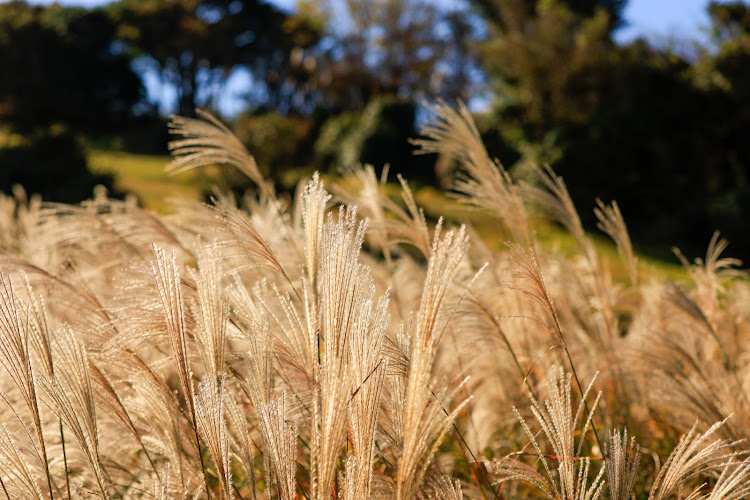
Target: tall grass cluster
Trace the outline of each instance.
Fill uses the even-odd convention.
[[[685,263],[689,283],[664,282],[637,261],[618,205],[600,203],[595,209],[601,228],[616,243],[628,280],[617,282],[581,222],[563,181],[548,169],[536,169],[536,183],[516,182],[488,156],[467,110],[440,104],[418,143],[422,153],[439,153],[461,164],[454,192],[467,203],[496,218],[498,237],[508,242],[502,251],[490,250],[470,229],[427,220],[403,178],[400,200],[394,199],[370,166],[350,170],[338,185],[326,186],[317,175],[301,184],[292,200],[277,195],[247,150],[211,116],[172,119],[174,171],[227,162],[246,174],[258,189],[240,202],[222,195],[209,205],[180,203],[172,215],[160,216],[102,194],[79,206],[47,204],[18,195],[0,200],[0,499],[146,498],[167,499],[452,499],[549,498],[554,500],[737,499],[750,497],[750,447],[744,440],[750,430],[750,289],[733,260],[721,257],[727,243],[714,237],[704,259]],[[579,251],[571,258],[539,244],[532,222],[542,216],[558,222],[575,238]]]

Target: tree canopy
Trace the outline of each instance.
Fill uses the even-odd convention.
[[[118,27],[118,37],[127,43],[132,55],[146,58],[155,64],[160,76],[178,89],[180,114],[191,116],[196,108],[209,102],[211,96],[210,89],[221,83],[235,67],[242,66],[251,72],[255,84],[264,86],[268,98],[281,99],[282,88],[289,75],[290,53],[296,48],[303,48],[317,41],[318,35],[314,25],[303,22],[290,22],[290,16],[268,3],[258,0],[121,0],[108,7]]]
[[[64,7],[57,5],[46,7],[28,5],[24,2],[16,1],[0,5],[0,75],[0,121],[22,130],[29,130],[39,126],[58,122],[86,130],[114,130],[121,127],[133,108],[143,97],[143,90],[140,80],[130,67],[130,58],[118,50],[116,25],[103,11]]]
[[[580,2],[557,0],[478,2],[486,9],[496,6],[496,16],[482,50],[482,61],[493,85],[493,124],[505,146],[524,161],[547,162],[568,182],[573,199],[590,225],[596,222],[591,210],[597,198],[619,201],[637,241],[645,244],[669,240],[694,250],[705,245],[714,230],[719,229],[743,252],[750,250],[750,239],[741,228],[750,207],[749,185],[750,151],[747,140],[740,137],[748,130],[750,47],[748,33],[748,4],[713,2],[709,7],[717,50],[699,50],[697,60],[688,59],[667,47],[655,47],[641,39],[621,47],[612,42],[612,28],[619,22],[616,17],[624,2],[598,2],[593,11]]]

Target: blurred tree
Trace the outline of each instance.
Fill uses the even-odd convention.
[[[520,154],[519,167],[528,160],[550,164],[564,177],[585,222],[593,226],[595,222],[591,208],[597,198],[619,201],[637,243],[675,243],[693,251],[704,247],[714,229],[721,229],[740,253],[750,253],[750,238],[741,227],[750,209],[750,143],[745,136],[750,122],[748,6],[739,2],[710,5],[718,50],[705,50],[697,61],[687,60],[666,49],[657,49],[640,40],[624,47],[613,44],[611,35],[624,2],[598,2],[591,12],[582,2],[558,0],[511,0],[503,1],[479,1],[490,22],[490,35],[483,46],[482,61],[492,81],[495,97],[493,105],[494,125],[502,141]]]
[[[417,136],[415,117],[416,107],[414,103],[391,97],[379,97],[372,100],[363,110],[346,112],[333,117],[326,121],[315,144],[316,161],[319,167],[335,172],[359,164],[371,164],[379,170],[388,163],[392,179],[397,174],[402,174],[409,180],[433,185],[436,179],[433,162],[426,156],[413,156],[413,147],[406,139]]]
[[[210,90],[225,79],[233,68],[241,65],[248,69],[256,82],[265,85],[265,99],[280,102],[285,82],[284,78],[289,71],[290,54],[295,48],[308,46],[317,42],[318,36],[315,26],[303,20],[291,22],[288,15],[262,0],[120,0],[108,8],[118,24],[120,38],[128,44],[134,54],[144,56],[155,64],[163,80],[175,86],[179,97],[179,114],[192,116],[196,107],[206,105],[210,98]]]
[[[144,97],[140,80],[130,67],[130,59],[116,42],[116,28],[112,21],[103,11],[64,7],[56,4],[46,7],[29,5],[20,1],[0,4],[0,158],[0,189],[9,193],[15,184],[21,184],[30,193],[40,193],[45,200],[73,202],[91,197],[95,184],[104,184],[111,188],[113,179],[89,173],[84,151],[79,136],[80,132],[93,134],[112,133],[128,126],[133,117],[133,109]]]
[[[549,8],[550,4],[549,0],[472,0],[484,17],[492,24],[495,29],[504,30],[517,28],[526,22],[536,13]],[[599,11],[603,11],[608,15],[610,31],[623,25],[622,12],[628,0],[559,0],[572,13],[584,17],[592,17]]]
[[[712,1],[707,8],[712,21],[712,29],[714,38],[719,44],[732,40],[741,40],[747,37],[750,32],[750,8],[746,2],[739,1],[723,3]]]
[[[448,9],[436,3],[422,0],[347,0],[342,2],[329,0],[307,0],[307,8],[322,12],[328,18],[326,36],[313,54],[319,68],[317,84],[323,105],[334,111],[363,109],[375,96],[390,96],[413,102],[440,97],[451,99],[461,98],[467,100],[473,96],[479,76],[477,53],[472,42],[476,40],[478,24],[471,11],[465,8]]]
[[[49,7],[31,6],[22,1],[0,4],[0,76],[0,120],[20,131],[28,131],[58,122],[86,131],[111,131],[123,126],[123,122],[131,115],[132,108],[143,96],[140,81],[130,68],[128,57],[119,51],[115,39],[115,26],[102,11],[63,7],[55,4]]]
[[[610,15],[606,9],[598,9],[590,18],[575,11],[566,2],[555,0],[532,2],[518,0],[498,3],[500,22],[491,26],[491,35],[483,46],[482,55],[484,66],[492,78],[498,106],[506,119],[512,118],[511,124],[523,130],[515,131],[509,126],[505,127],[510,137],[523,137],[532,141],[539,141],[562,123],[586,123],[589,118],[589,113],[599,96],[598,68],[602,67],[614,47],[610,37]]]
[[[282,115],[276,111],[265,113],[242,113],[233,122],[233,128],[236,135],[253,155],[264,175],[274,182],[278,188],[292,189],[296,186],[286,184],[285,174],[291,170],[310,165],[315,137],[317,133],[318,121],[312,116]],[[245,176],[238,177],[231,173],[232,178],[228,179],[228,184],[233,187],[250,188],[251,184]]]

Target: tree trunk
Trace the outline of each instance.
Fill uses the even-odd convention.
[[[196,72],[192,65],[188,67],[184,67],[181,72],[181,78],[179,92],[179,115],[187,117],[195,117],[196,115],[195,111],[196,107],[195,99],[196,81]]]

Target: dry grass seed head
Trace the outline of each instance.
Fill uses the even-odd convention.
[[[301,206],[302,220],[306,242],[305,249],[308,277],[315,288],[319,261],[320,243],[322,239],[324,223],[324,216],[330,196],[325,189],[316,172],[312,178],[305,186],[301,195]]]
[[[611,432],[609,442],[605,447],[605,454],[608,488],[612,500],[629,500],[632,496],[634,487],[638,478],[638,469],[641,457],[640,447],[635,441],[635,436],[628,443],[628,434],[627,429],[623,429],[622,433],[615,431]]]
[[[460,404],[451,414],[445,411],[438,396],[432,390],[435,386],[432,376],[433,363],[442,332],[438,327],[438,318],[444,298],[461,261],[468,250],[468,241],[463,227],[456,231],[450,231],[441,238],[438,229],[433,242],[421,300],[411,338],[409,351],[410,363],[403,409],[403,448],[399,461],[397,479],[397,495],[399,499],[412,498],[416,495],[438,442],[447,431],[457,413],[467,401]]]
[[[213,458],[222,491],[223,497],[231,500],[233,496],[233,488],[230,447],[224,409],[226,376],[217,377],[212,375],[204,378],[198,385],[198,392],[194,395],[195,405],[196,425]]]
[[[420,129],[420,133],[427,138],[413,141],[420,149],[419,154],[439,153],[458,160],[462,168],[455,182],[454,189],[463,195],[465,201],[478,207],[491,210],[506,224],[513,234],[517,242],[529,245],[533,240],[528,220],[528,216],[520,190],[500,164],[491,160],[482,142],[477,128],[467,107],[461,103],[456,111],[443,101],[432,108],[435,117]]]
[[[605,467],[601,466],[596,478],[589,484],[590,458],[580,456],[593,415],[593,410],[580,428],[580,437],[576,446],[575,439],[579,423],[586,407],[586,400],[596,378],[595,375],[583,395],[574,415],[572,403],[572,375],[567,373],[562,369],[553,367],[549,373],[547,385],[548,398],[543,405],[531,394],[532,403],[531,410],[553,450],[553,458],[558,463],[556,476],[536,436],[518,410],[514,410],[544,469],[546,476],[538,473],[536,469],[525,464],[514,458],[507,458],[496,463],[496,470],[502,475],[502,479],[513,479],[527,482],[538,488],[549,498],[571,499],[592,499],[600,497],[603,486],[603,476]],[[597,406],[601,393],[594,400],[593,409]]]
[[[17,498],[24,498],[42,500],[45,498],[40,490],[39,485],[42,481],[38,473],[27,461],[26,454],[21,451],[5,424],[0,426],[0,478],[5,477],[3,483],[7,486],[11,486],[17,490]]]
[[[220,377],[225,369],[228,304],[225,298],[218,261],[214,254],[214,248],[209,245],[200,248],[198,252],[198,271],[193,273],[193,278],[196,283],[198,295],[198,303],[193,314],[197,319],[198,326],[195,332],[196,343],[206,372],[215,378]]]
[[[275,482],[280,500],[292,500],[296,498],[295,493],[297,458],[297,422],[293,419],[289,419],[286,398],[284,394],[268,403],[263,403],[257,408],[260,430],[263,438],[264,448],[264,464],[268,484]]]
[[[264,178],[254,158],[232,132],[211,114],[201,110],[195,110],[201,119],[195,119],[176,116],[172,116],[169,123],[170,134],[183,137],[172,141],[168,145],[173,158],[167,170],[173,173],[181,172],[195,168],[217,164],[229,164],[241,171],[270,197],[273,197],[273,188]]]
[[[685,486],[686,482],[693,478],[724,467],[740,453],[731,450],[738,442],[724,439],[718,439],[710,442],[711,437],[726,423],[726,419],[712,425],[705,433],[697,432],[698,421],[693,427],[688,434],[682,437],[655,479],[648,500],[665,500]]]
[[[99,494],[104,498],[109,498],[106,473],[102,467],[100,452],[96,408],[89,369],[89,361],[84,347],[76,338],[74,332],[64,324],[59,330],[54,345],[57,355],[55,376],[51,378],[42,377],[41,386],[47,397],[46,402],[51,409],[73,433],[95,479]]]
[[[621,212],[617,203],[613,201],[609,206],[605,205],[601,200],[597,200],[597,206],[595,209],[595,215],[598,220],[598,227],[610,236],[615,243],[619,253],[626,266],[631,285],[637,286],[639,280],[638,265],[638,260],[634,252],[628,231]]]

